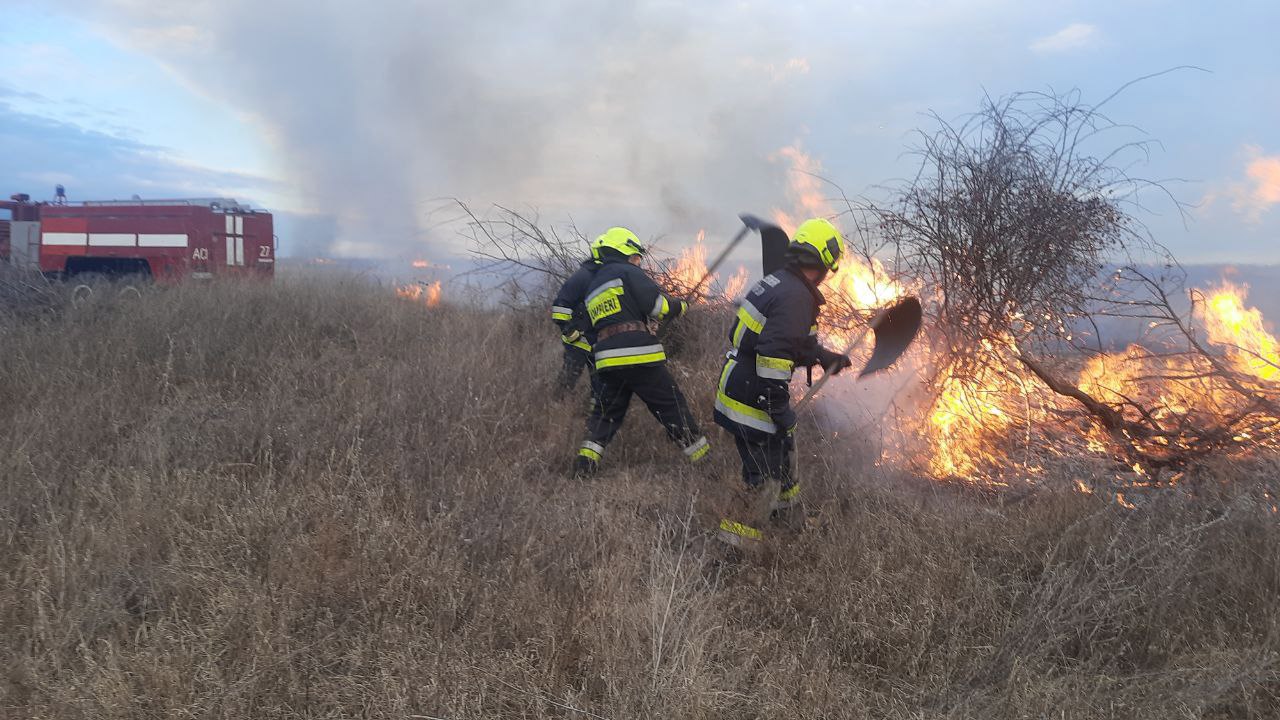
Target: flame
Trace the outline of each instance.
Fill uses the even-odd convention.
[[[947,375],[941,379],[939,392],[929,415],[929,472],[936,477],[956,477],[971,478],[982,468],[992,463],[1005,464],[991,439],[1010,429],[1014,422],[1014,415],[1004,405],[1019,398],[1019,389],[1012,375],[993,363],[982,366],[973,376],[963,378]],[[1001,356],[992,352],[993,361]]]
[[[703,279],[707,272],[707,252],[704,244],[705,236],[705,230],[699,230],[693,245],[683,250],[671,271],[672,275],[683,289],[691,290]]]
[[[1266,382],[1280,381],[1280,345],[1275,337],[1266,330],[1262,314],[1255,308],[1243,305],[1248,288],[1225,282],[1219,289],[1209,291],[1204,310],[1204,320],[1210,342],[1225,348],[1227,355],[1237,370]]]
[[[708,274],[707,249],[705,243],[705,230],[699,230],[693,245],[684,249],[670,270],[670,275],[680,289],[686,292],[691,291]],[[738,301],[749,281],[749,273],[745,267],[739,266],[738,270],[724,282],[718,297],[710,290],[720,277],[718,273],[711,276],[698,290],[701,295],[730,302]]]
[[[749,274],[745,266],[739,266],[738,270],[724,283],[724,287],[721,295],[724,300],[728,302],[737,302],[743,294],[749,281]]]
[[[1076,443],[1068,441],[1075,433],[1055,433],[1055,410],[1068,411],[1074,406],[1034,382],[1023,385],[1016,370],[1015,347],[1010,339],[1007,347],[986,344],[982,371],[963,379],[945,376],[937,381],[936,400],[930,409],[926,429],[929,474],[941,478],[973,478],[987,472],[1001,472],[1013,465],[1007,447],[1013,432],[1026,428],[1028,442],[1032,427],[1047,427],[1040,452],[1059,455],[1074,453],[1111,462],[1117,459],[1116,437],[1092,423]],[[1251,401],[1204,359],[1191,354],[1165,353],[1133,344],[1122,351],[1095,355],[1083,362],[1076,378],[1077,387],[1134,423],[1161,429],[1138,437],[1125,435],[1123,441],[1150,458],[1174,457],[1196,437],[1182,435],[1186,428],[1211,427],[1227,418],[1240,417]],[[1280,380],[1280,341],[1267,330],[1262,313],[1246,304],[1246,288],[1226,284],[1200,293],[1205,301],[1197,304],[1196,317],[1204,326],[1210,352],[1237,377],[1254,379],[1267,390]],[[1276,419],[1262,418],[1261,424],[1237,429],[1231,442],[1249,450],[1275,447],[1280,439],[1272,428]],[[1183,473],[1161,477],[1150,467],[1130,459],[1116,479],[1130,488],[1179,482]],[[1133,506],[1120,495],[1117,504]],[[1077,492],[1090,492],[1077,481]]]
[[[798,143],[780,149],[769,159],[787,161],[789,165],[786,195],[794,213],[776,207],[772,212],[773,220],[791,236],[799,223],[796,218],[831,217],[836,215],[835,210],[822,193],[822,164],[803,150]],[[847,257],[841,259],[841,269],[826,280],[824,291],[827,295],[839,299],[852,309],[865,310],[881,307],[905,295],[906,288],[894,281],[878,259],[858,257],[846,252]],[[830,333],[837,341],[848,342],[851,331]]]
[[[1161,469],[1178,467],[1159,461],[1173,458],[1203,439],[1194,434],[1198,426],[1210,428],[1251,411],[1250,398],[1241,396],[1240,383],[1252,382],[1269,394],[1280,389],[1271,384],[1280,383],[1280,341],[1267,327],[1260,311],[1246,303],[1247,288],[1226,283],[1203,292],[1195,312],[1213,359],[1133,345],[1121,351],[1082,358],[1075,385],[1131,422],[1152,432],[1118,435],[1090,422],[1082,434],[1063,425],[1063,417],[1078,417],[1078,406],[1026,375],[1013,337],[980,348],[981,362],[967,364],[964,376],[947,370],[929,380],[931,405],[909,422],[911,431],[902,433],[921,441],[901,448],[907,460],[932,476],[998,484],[1003,474],[1016,465],[1031,476],[1041,473],[1045,456],[1090,457],[1109,465],[1129,453],[1116,453],[1116,442],[1127,443],[1154,462],[1151,467],[1129,458],[1116,476],[1127,488],[1179,482],[1182,473],[1162,474]],[[829,307],[865,311],[886,305],[911,290],[893,279],[877,259],[850,255],[824,287]],[[770,159],[788,162],[787,209],[772,210],[774,221],[790,234],[804,217],[834,217],[836,212],[822,195],[821,165],[797,144],[779,149]],[[1249,426],[1231,426],[1233,444],[1250,449],[1280,447],[1279,418],[1264,418]],[[824,344],[840,350],[860,327],[856,322],[832,329],[828,320]],[[1082,480],[1075,480],[1075,491],[1092,495],[1096,490]],[[1115,493],[1114,502],[1128,509],[1135,506],[1122,493]],[[1237,373],[1236,380],[1223,378],[1215,363]],[[927,362],[929,349],[926,343],[919,356]]]
[[[791,235],[802,220],[796,218],[827,217],[835,214],[821,190],[822,181],[820,177],[822,169],[822,164],[801,148],[800,143],[795,144],[781,148],[769,158],[774,161],[783,160],[788,162],[790,167],[787,186],[787,197],[796,214],[777,208],[773,210],[772,215],[775,223]]]
[[[407,300],[424,303],[429,308],[437,307],[440,303],[442,295],[442,286],[439,280],[429,284],[418,283],[400,286],[395,291],[397,296]]]

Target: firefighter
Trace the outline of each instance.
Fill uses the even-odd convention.
[[[553,301],[551,312],[553,322],[559,327],[563,346],[563,362],[556,384],[556,397],[561,397],[573,388],[584,369],[588,367],[594,389],[595,384],[591,344],[594,334],[584,303],[588,287],[600,264],[593,246],[592,257],[582,261],[580,265],[562,285]]]
[[[621,427],[632,395],[640,398],[691,462],[696,462],[707,453],[709,446],[692,416],[685,398],[667,367],[664,349],[650,329],[648,322],[674,319],[686,311],[687,303],[664,294],[652,279],[638,266],[645,250],[633,232],[615,226],[597,238],[594,249],[601,264],[590,284],[584,304],[595,335],[593,354],[598,384],[587,426],[587,437],[581,445],[574,463],[574,475],[588,475],[596,470],[607,445]]]
[[[714,412],[715,421],[733,435],[742,462],[744,487],[736,498],[728,517],[721,518],[719,536],[734,545],[762,538],[759,525],[771,515],[790,509],[798,499],[801,486],[792,479],[791,462],[797,418],[790,404],[789,384],[794,369],[819,364],[838,372],[852,365],[848,357],[823,348],[818,342],[816,321],[824,299],[818,287],[829,272],[836,272],[844,252],[844,240],[834,225],[825,219],[810,219],[799,226],[787,251],[785,268],[766,276],[753,287],[740,304],[730,331],[731,345],[719,377]]]

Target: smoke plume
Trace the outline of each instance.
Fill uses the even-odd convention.
[[[546,220],[574,219],[586,232],[606,224],[631,224],[643,236],[687,233],[722,220],[731,233],[736,212],[775,203],[786,170],[768,156],[795,139],[803,123],[793,102],[808,81],[809,61],[786,42],[787,22],[767,8],[732,2],[676,4],[651,0],[604,4],[585,0],[470,3],[394,0],[376,3],[210,0],[163,4],[138,0],[86,4],[84,12],[120,42],[157,58],[192,88],[233,108],[264,134],[276,151],[294,210],[333,216],[334,238],[318,237],[314,251],[381,256],[427,248],[440,253],[456,241],[452,229],[439,227],[441,198],[456,197],[481,205],[493,202],[537,209]]]

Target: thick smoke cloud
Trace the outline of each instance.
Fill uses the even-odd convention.
[[[453,231],[435,227],[429,212],[443,196],[535,208],[551,221],[571,217],[586,230],[608,224],[631,223],[643,236],[690,233],[718,222],[731,231],[736,211],[777,203],[786,167],[768,158],[777,148],[795,141],[805,122],[794,107],[810,80],[804,51],[783,39],[793,36],[784,15],[747,3],[596,2],[592,0],[466,3],[395,0],[373,3],[219,0],[164,4],[134,0],[84,6],[88,16],[122,42],[158,58],[195,89],[235,108],[270,138],[300,210],[334,214],[337,237],[328,249],[319,241],[313,249],[371,256],[450,247]]]

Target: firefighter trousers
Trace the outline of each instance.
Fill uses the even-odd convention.
[[[679,445],[690,461],[697,461],[705,455],[709,447],[689,409],[686,399],[666,365],[662,363],[654,365],[608,368],[597,372],[598,384],[593,399],[593,406],[587,422],[587,438],[582,444],[575,463],[575,471],[581,473],[593,471],[600,460],[605,448],[621,427],[633,395],[638,396],[663,427],[670,438]]]
[[[764,440],[751,440],[738,433],[734,433],[735,443],[742,462],[742,473],[744,482],[751,487],[757,487],[769,480],[775,480],[781,483],[784,494],[793,488],[794,482],[792,474],[792,451],[795,445],[790,437],[776,434],[765,436]]]
[[[591,352],[570,344],[564,344],[563,363],[556,382],[556,398],[562,397],[572,391],[584,369],[590,369],[593,365],[593,358]],[[594,376],[592,382],[594,387]]]

